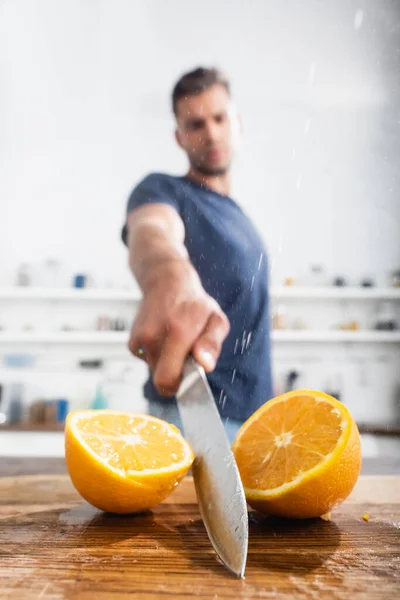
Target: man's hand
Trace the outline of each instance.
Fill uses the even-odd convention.
[[[185,360],[190,352],[208,373],[214,369],[224,340],[228,334],[230,326],[227,318],[216,301],[207,294],[201,284],[200,278],[189,260],[184,243],[184,225],[178,213],[168,205],[152,204],[134,210],[128,217],[128,236],[131,268],[141,287],[143,294],[143,300],[133,325],[129,345],[131,352],[145,360],[151,368],[155,385],[161,395],[174,395],[179,386]]]
[[[132,353],[139,357],[143,351],[143,357],[150,366],[153,374],[153,381],[159,393],[166,396],[175,394],[180,383],[184,362],[190,351],[195,358],[208,372],[214,369],[221,350],[222,344],[229,331],[229,321],[215,300],[206,294],[194,269],[187,261],[173,261],[164,265],[163,274],[157,277],[147,289],[132,330],[129,346]]]

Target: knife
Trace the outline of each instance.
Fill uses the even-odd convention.
[[[190,356],[185,363],[182,382],[176,396],[179,411],[183,425],[185,436],[192,448],[195,455],[192,470],[200,512],[213,548],[226,567],[237,576],[244,577],[248,545],[248,518],[246,501],[242,483],[233,453],[230,448],[228,440],[203,368]]]

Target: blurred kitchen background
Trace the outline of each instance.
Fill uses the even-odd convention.
[[[199,65],[222,67],[231,79],[235,102],[243,116],[245,133],[234,171],[234,196],[256,222],[268,246],[271,271],[274,382],[276,395],[288,389],[312,387],[331,393],[349,406],[363,433],[364,456],[400,453],[400,142],[400,2],[388,0],[305,0],[195,1],[131,0],[2,0],[0,10],[0,455],[63,454],[63,421],[68,410],[89,407],[147,411],[141,391],[147,369],[126,350],[128,333],[140,295],[127,266],[127,253],[119,236],[131,187],[152,170],[181,174],[187,165],[173,138],[170,92],[179,75]]]

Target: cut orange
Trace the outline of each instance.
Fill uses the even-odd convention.
[[[240,429],[233,445],[233,450],[241,476],[248,503],[254,508],[264,513],[294,518],[309,518],[323,516],[341,503],[351,492],[358,478],[361,467],[361,450],[359,433],[355,422],[345,405],[328,395],[314,390],[299,390],[284,394],[266,403],[252,415]]]
[[[192,450],[176,427],[149,415],[139,415],[108,410],[74,411],[67,416],[65,431],[65,452],[67,468],[74,486],[84,499],[96,507],[107,512],[120,513],[140,512],[154,507],[166,498],[180,482],[190,468],[194,458]]]

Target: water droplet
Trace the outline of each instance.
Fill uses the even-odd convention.
[[[252,332],[249,332],[247,336],[246,345],[246,349],[247,349],[251,341],[252,336]]]
[[[358,9],[355,14],[354,21],[354,28],[356,31],[360,29],[361,25],[362,27],[364,13],[363,10],[359,9]]]
[[[220,394],[218,401],[218,402],[220,405],[223,399],[224,391],[224,390],[225,389],[221,389]]]
[[[227,399],[227,395],[225,394],[222,400],[221,406],[222,410],[225,408],[226,401]]]
[[[241,354],[243,354],[246,344],[246,335],[247,333],[245,329],[243,332],[241,346]]]

